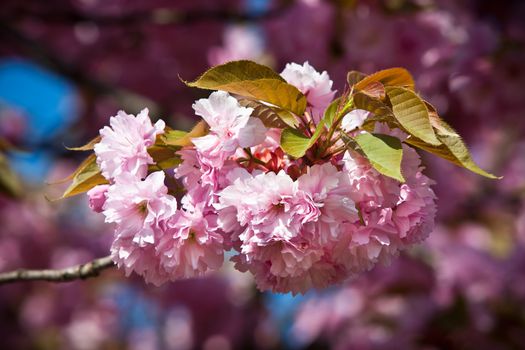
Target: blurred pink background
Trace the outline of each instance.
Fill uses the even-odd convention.
[[[476,162],[504,179],[497,181],[484,179],[437,158],[426,157],[427,175],[435,179],[438,198],[438,228],[424,244],[403,254],[392,265],[379,267],[343,286],[296,297],[256,292],[251,276],[234,270],[228,263],[220,272],[205,278],[178,282],[159,288],[147,285],[139,278],[126,279],[120,271],[107,271],[95,279],[65,283],[26,282],[0,287],[0,344],[2,349],[219,349],[525,349],[525,1],[515,0],[502,2],[466,0],[134,0],[3,0],[0,6],[0,136],[21,150],[7,153],[10,166],[23,183],[23,195],[15,198],[0,194],[0,272],[20,268],[61,268],[108,255],[112,229],[88,209],[85,195],[57,202],[47,199],[59,197],[64,185],[47,185],[68,175],[84,157],[63,147],[80,145],[93,138],[119,108],[134,113],[145,107],[177,129],[189,129],[195,120],[190,103],[206,93],[186,87],[180,79],[191,80],[211,65],[237,59],[251,59],[282,71],[286,62],[310,62],[317,70],[326,70],[341,92],[349,69],[369,73],[387,67],[402,66],[412,71],[421,94],[436,106],[443,117],[461,133],[472,150]]]

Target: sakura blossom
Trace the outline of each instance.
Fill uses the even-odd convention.
[[[196,101],[193,105],[196,114],[204,119],[210,127],[210,133],[205,136],[193,139],[196,148],[205,158],[209,160],[214,167],[220,167],[226,158],[234,153],[238,147],[244,148],[256,145],[264,141],[266,129],[260,120],[255,118],[249,118],[254,109],[240,106],[239,102],[228,93],[223,91],[212,92],[209,98]]]
[[[156,246],[165,229],[168,220],[177,212],[177,202],[175,198],[167,194],[167,188],[164,184],[165,174],[159,171],[151,174],[143,180],[138,179],[130,174],[125,174],[119,177],[117,181],[108,188],[106,201],[103,213],[106,218],[106,222],[116,224],[115,237],[111,250],[113,259],[119,267],[123,267],[128,276],[132,271],[143,276],[146,281],[158,285],[169,279],[169,275],[163,270],[155,251]]]
[[[341,123],[341,127],[348,132],[352,131],[362,126],[364,122],[371,114],[371,113],[365,110],[355,109],[344,116]]]
[[[407,245],[421,241],[433,230],[434,218],[436,213],[435,196],[430,186],[434,183],[421,173],[419,155],[412,149],[405,146],[402,167],[403,172],[407,180],[405,184],[400,184],[394,180],[381,175],[359,154],[347,152],[343,158],[344,168],[348,175],[350,183],[354,190],[352,194],[361,215],[362,220],[348,238],[348,248],[354,254],[346,254],[342,250],[340,258],[349,269],[359,272],[371,267],[373,263],[380,261],[387,262]]]
[[[162,236],[156,248],[160,258],[160,263],[164,270],[168,272],[171,279],[195,277],[202,275],[210,270],[216,270],[222,265],[224,252],[223,239],[216,222],[216,215],[204,215],[200,208],[194,208],[189,210],[181,210],[168,222],[166,231]]]
[[[149,112],[147,108],[141,111],[136,117],[119,110],[118,114],[110,118],[110,127],[106,126],[100,130],[101,141],[95,145],[94,151],[97,156],[97,163],[102,171],[102,175],[108,180],[112,180],[124,173],[129,173],[141,178],[147,176],[147,168],[148,164],[152,164],[153,160],[147,151],[147,147],[153,145],[157,135],[163,133],[165,126],[164,121],[160,120],[153,125],[148,115]]]
[[[136,273],[152,284],[159,285],[171,281],[202,276],[222,268],[226,251],[236,270],[252,273],[258,289],[279,293],[303,294],[312,289],[322,289],[355,278],[379,264],[387,264],[405,250],[426,239],[433,230],[436,211],[436,197],[432,189],[434,181],[426,176],[418,152],[402,142],[411,142],[410,128],[398,127],[391,114],[379,116],[354,104],[352,86],[336,101],[331,79],[326,72],[318,73],[308,62],[287,64],[280,76],[298,89],[289,89],[296,97],[283,104],[283,96],[274,97],[270,88],[259,92],[256,87],[272,79],[271,88],[283,84],[282,78],[267,78],[273,74],[246,61],[227,63],[219,68],[241,65],[228,79],[242,81],[251,73],[242,69],[261,69],[253,84],[232,83],[234,94],[218,90],[192,104],[195,114],[203,119],[205,127],[189,134],[164,127],[163,120],[152,125],[146,109],[136,117],[120,112],[101,132],[101,140],[95,146],[96,164],[111,183],[94,186],[88,193],[91,209],[102,212],[107,223],[115,224],[115,235],[111,250],[113,259],[127,274]],[[378,97],[374,103],[385,108],[374,109],[374,113],[392,110],[391,100]],[[289,107],[301,99],[307,102],[303,115],[296,115],[300,107]],[[218,79],[213,70],[202,77],[206,82]],[[369,147],[358,142],[365,133],[373,144]],[[287,107],[294,110],[286,118],[284,112]],[[381,74],[397,74],[398,70],[387,71]],[[401,176],[393,174],[396,165]],[[334,108],[326,109],[333,102],[338,104]],[[166,163],[166,154],[174,159]]]
[[[395,349],[525,349],[523,306],[525,299],[525,159],[523,111],[525,107],[525,2],[409,0],[402,1],[242,0],[160,1],[156,0],[52,2],[3,0],[1,8],[0,121],[0,275],[26,269],[53,271],[105,258],[111,268],[92,278],[65,283],[21,282],[5,285],[0,276],[0,332],[4,349],[48,348],[85,350],[110,348],[149,349]],[[469,173],[420,143],[394,119],[354,98],[360,71],[366,75],[390,67],[405,67],[413,76],[414,85],[397,86],[432,104],[432,130],[440,140],[439,119],[461,132],[461,140],[450,134],[448,140],[471,148],[473,160],[502,179],[497,182]],[[285,201],[309,203],[291,208],[289,216],[302,216],[296,238],[283,237],[283,244],[254,242],[243,234],[253,222],[240,223],[238,209],[260,195],[254,189],[222,208],[221,195],[260,175],[270,178],[281,173],[289,177],[296,196]],[[137,235],[118,236],[129,220],[104,223],[108,189],[117,186],[123,191],[156,173],[164,173],[163,184],[168,191],[152,195],[149,202],[166,197],[174,208],[162,216],[152,207],[150,220],[133,228]],[[262,121],[260,143],[245,147],[226,140],[191,108],[196,99],[208,98],[213,90],[220,90],[252,110],[248,117]],[[259,77],[291,84],[304,94],[288,96],[250,81],[254,70],[221,71],[204,90],[183,84],[235,60],[251,60],[268,66]],[[339,91],[315,109],[310,92],[296,80],[277,77],[288,64],[306,72],[305,63],[334,83],[326,91]],[[150,131],[161,112],[167,125],[150,137],[132,132],[142,105],[149,107]],[[385,144],[355,144],[362,137],[388,137],[397,152],[368,152]],[[110,117],[122,120],[126,130],[95,138],[103,126],[115,132]],[[10,166],[24,196],[12,197],[6,165]],[[63,92],[36,86],[42,80],[61,82]],[[103,140],[107,152],[104,159],[91,152],[94,144]],[[142,237],[143,227],[153,227],[153,243]],[[391,86],[388,78],[373,86],[387,93]],[[51,185],[73,173],[71,186]],[[66,152],[61,145],[81,146],[83,152]],[[391,108],[389,95],[374,101]],[[199,149],[192,140],[210,136]],[[396,179],[390,176],[393,162],[400,171]],[[136,120],[120,119],[118,109]],[[9,73],[17,70],[25,76],[22,80]],[[446,138],[437,149],[447,152]]]
[[[281,76],[289,83],[296,87],[306,96],[309,108],[312,114],[313,120],[317,123],[320,119],[322,113],[333,99],[336,91],[332,90],[333,83],[326,71],[320,73],[313,68],[307,61],[302,65],[295,63],[290,63],[286,65],[285,69],[281,72]]]
[[[118,224],[118,230],[117,235],[122,236],[132,236],[134,242],[141,246],[155,243],[155,233],[163,228],[166,219],[170,218],[175,212],[177,208],[177,203],[174,197],[167,194],[167,188],[164,184],[165,174],[160,171],[151,174],[143,180],[136,180],[132,175],[121,176],[116,183],[109,187],[103,213],[106,218],[106,222]]]
[[[88,197],[89,201],[89,207],[95,212],[100,213],[103,211],[103,207],[106,201],[106,195],[109,185],[97,185],[90,190],[86,193]]]

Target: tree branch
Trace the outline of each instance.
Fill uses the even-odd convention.
[[[98,276],[101,271],[115,266],[110,256],[95,259],[87,263],[62,269],[52,270],[54,269],[36,270],[19,269],[11,272],[0,273],[0,285],[5,284],[22,281],[40,281],[61,282],[65,282],[80,279],[85,279]]]

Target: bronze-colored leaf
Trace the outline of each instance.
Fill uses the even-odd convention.
[[[432,113],[431,111],[433,123],[438,127],[435,127],[437,136],[441,143],[439,146],[433,146],[413,136],[411,136],[404,141],[406,143],[424,150],[438,156],[459,166],[467,169],[482,176],[493,179],[497,179],[498,177],[483,170],[475,163],[467,147],[458,133],[449,125],[445,122],[433,111]]]
[[[182,147],[192,145],[191,139],[194,138],[203,136],[208,133],[208,126],[204,121],[200,121],[194,126],[190,132],[186,132],[177,130],[170,129],[166,129],[165,133],[158,136],[157,138],[157,142],[165,145]]]
[[[276,128],[283,129],[287,127],[295,127],[299,124],[295,116],[289,112],[284,110],[277,107],[273,107],[269,106],[257,101],[245,99],[242,99],[238,102],[245,107],[249,107],[254,109],[251,115],[252,117],[259,118],[266,127],[271,128]]]
[[[186,82],[187,86],[213,90],[222,90],[252,99],[263,101],[298,115],[304,114],[306,107],[306,97],[295,87],[289,84],[278,74],[268,67],[249,61],[242,60],[230,62],[211,68],[193,82]]]
[[[396,120],[405,131],[431,145],[439,145],[440,141],[438,140],[430,122],[429,112],[423,100],[415,93],[409,89],[397,87],[387,87],[386,92],[391,105],[392,111]]]
[[[413,79],[410,73],[406,69],[402,68],[391,68],[389,69],[382,70],[368,76],[357,83],[354,88],[357,90],[362,90],[373,82],[379,82],[386,86],[392,86],[405,87],[413,90],[415,84]]]
[[[151,166],[154,170],[174,168],[181,163],[181,157],[175,153],[177,150],[171,147],[153,146],[148,148],[148,152],[155,162],[156,164]]]
[[[63,198],[69,197],[86,192],[97,185],[105,184],[109,182],[103,177],[99,168],[96,162],[96,158],[95,154],[91,154],[88,158],[85,159],[75,171],[75,172],[65,179],[72,179],[71,185],[67,188],[62,197]]]
[[[386,96],[385,87],[381,82],[375,81],[377,82],[372,82],[359,91],[373,98],[375,98],[381,100],[385,99]]]
[[[353,86],[360,81],[364,79],[367,75],[364,73],[357,71],[349,71],[347,75],[347,84],[348,82],[349,86]]]
[[[356,93],[353,98],[354,106],[358,109],[362,109],[368,111],[372,113],[376,116],[381,116],[394,117],[393,112],[387,104],[382,102],[378,99],[364,93]]]

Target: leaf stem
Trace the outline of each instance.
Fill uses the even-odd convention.
[[[338,126],[344,117],[351,108],[352,110],[353,104],[353,97],[351,97],[347,102],[343,108],[339,111],[338,112],[334,121],[330,127],[328,133],[326,140],[325,149],[329,148],[331,144],[331,140]]]
[[[265,167],[268,165],[261,160],[255,157],[252,153],[250,148],[248,147],[247,147],[243,150],[247,153],[248,157],[249,158],[239,158],[242,159],[244,161],[252,162],[263,166]]]

